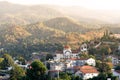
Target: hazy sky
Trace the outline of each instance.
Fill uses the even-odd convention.
[[[0,0],[1,1],[8,1],[13,3],[24,4],[28,4],[26,5],[33,4],[52,4],[57,5],[72,6],[80,6],[89,8],[94,9],[103,9],[116,10],[120,10],[120,0]]]

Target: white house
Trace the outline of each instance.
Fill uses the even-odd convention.
[[[96,66],[96,62],[95,59],[91,58],[87,59],[86,63],[89,65]]]
[[[93,66],[97,65],[96,64],[95,59],[91,58],[71,58],[66,61],[70,61],[69,62],[73,68],[74,65],[75,66],[82,66],[86,64]]]
[[[79,69],[75,74],[75,76],[79,76],[83,78],[83,80],[87,80],[87,79],[95,77],[99,75],[99,73],[95,67],[91,66],[84,66],[80,67],[80,71]]]
[[[69,58],[67,59],[63,59],[63,62],[62,60],[60,61],[56,61],[54,60],[50,62],[50,70],[59,70],[63,71],[65,68],[68,69],[73,68],[75,66],[82,66],[86,64],[93,66],[97,65],[96,64],[95,59],[91,58],[85,58],[87,59],[83,58]]]

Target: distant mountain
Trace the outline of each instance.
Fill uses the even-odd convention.
[[[56,17],[58,18],[51,19],[47,21],[44,22],[44,24],[51,28],[52,28],[64,31],[65,32],[75,32],[82,33],[88,31],[88,28],[86,28],[85,29],[84,24],[80,24],[80,23],[74,20],[67,17]]]
[[[27,24],[33,23],[37,22],[42,21],[53,18],[60,16],[64,16],[62,13],[54,9],[47,7],[43,5],[39,5],[29,6],[14,4],[6,2],[0,2],[0,7],[1,5],[0,10],[0,24],[5,24],[10,23],[17,24],[21,25],[22,23],[22,25]]]
[[[27,24],[43,21],[45,21],[52,18],[60,17],[64,17],[66,16],[71,17],[77,20],[78,21],[87,23],[98,24],[112,23],[116,23],[120,21],[119,19],[120,17],[120,11],[109,11],[105,10],[107,11],[97,10],[92,10],[77,6],[67,7],[51,5],[34,5],[30,6],[14,4],[8,2],[4,2],[0,1],[0,6],[3,6],[1,7],[0,8],[0,24],[11,23],[18,24],[22,25],[20,24]]]
[[[119,20],[120,16],[120,11],[118,10],[119,11],[115,10],[94,10],[78,6],[70,6],[66,7],[60,6],[53,7],[53,6],[51,7],[67,15],[68,16],[69,16],[78,20],[78,21],[91,22],[100,24],[107,23],[119,23],[120,22],[120,18]],[[96,22],[93,22],[94,21]]]

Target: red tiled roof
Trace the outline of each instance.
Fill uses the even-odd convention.
[[[80,71],[84,73],[84,74],[89,73],[99,73],[95,67],[91,66],[82,66],[80,69]]]
[[[64,48],[65,49],[69,49],[71,47],[69,45],[65,45]]]
[[[89,58],[69,58],[69,60],[87,60]]]

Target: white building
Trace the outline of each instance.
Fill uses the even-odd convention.
[[[86,62],[88,65],[95,66],[96,66],[96,62],[95,59],[91,58],[90,58],[89,59],[88,58]]]
[[[83,78],[83,80],[87,80],[87,79],[95,77],[99,75],[99,73],[95,67],[91,66],[84,66],[80,67],[80,71],[79,69],[75,74],[75,76],[79,76]]]
[[[79,58],[78,54],[79,55],[80,54],[79,51],[75,50],[72,51],[70,47],[69,46],[65,46],[63,50],[64,51],[56,51],[56,53],[54,59],[56,61],[60,61],[62,59],[77,58]]]
[[[87,46],[87,44],[85,43],[80,46],[80,51],[83,52],[87,52],[88,51]]]
[[[57,70],[64,71],[65,67],[64,63],[60,62],[51,62],[50,65],[50,70]]]
[[[66,60],[70,65],[71,67],[78,66],[82,66],[86,64],[93,66],[97,65],[96,64],[95,59],[91,58],[70,58]]]
[[[52,62],[51,64],[50,62],[50,67],[51,65],[50,70],[59,70],[63,71],[63,68],[69,69],[67,68],[73,68],[75,66],[82,66],[86,64],[94,66],[96,65],[95,59],[91,58],[84,58],[84,59],[79,57],[80,51],[78,50],[70,50],[72,49],[68,46],[65,46],[63,50],[64,51],[56,51],[55,57],[54,58]],[[82,46],[82,51],[86,51],[87,50],[87,46],[88,45],[84,44]]]

